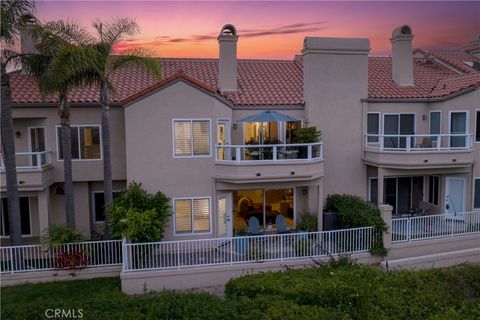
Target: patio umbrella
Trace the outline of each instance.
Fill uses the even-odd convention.
[[[245,122],[267,122],[288,121],[300,121],[300,120],[288,115],[272,110],[267,110],[247,117],[240,120],[238,121]]]
[[[260,144],[264,143],[263,142],[263,122],[273,122],[286,121],[284,122],[291,121],[300,121],[300,120],[296,118],[289,115],[284,114],[277,111],[271,110],[266,110],[250,116],[244,118],[238,121],[245,122],[259,122],[261,123],[260,128]]]

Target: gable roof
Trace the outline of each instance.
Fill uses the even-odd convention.
[[[303,104],[303,62],[301,56],[297,56],[292,60],[260,60],[238,59],[238,92],[220,92],[218,88],[218,59],[159,58],[162,69],[162,81],[158,82],[143,69],[134,65],[129,65],[111,74],[111,80],[115,89],[115,93],[112,99],[114,104],[123,104],[128,103],[165,85],[180,78],[230,101],[233,106],[283,106],[287,105],[296,106]],[[414,59],[414,87],[399,87],[392,79],[391,73],[392,67],[391,57],[370,57],[368,61],[368,98],[395,99],[428,98],[438,97],[452,93],[451,89],[458,91],[473,86],[478,86],[479,72],[469,72],[473,77],[458,78],[458,73],[447,67],[430,59]],[[35,104],[56,103],[58,98],[54,95],[42,97],[33,78],[18,71],[10,73],[10,81],[13,104]],[[99,92],[97,87],[80,87],[75,89],[70,93],[69,98],[72,103],[99,103]],[[446,85],[446,89],[440,89],[440,83]]]

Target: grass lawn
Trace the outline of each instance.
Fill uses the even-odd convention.
[[[316,268],[246,276],[230,282],[226,287],[225,299],[206,293],[183,293],[170,291],[133,297],[122,294],[119,278],[109,278],[16,286],[1,289],[1,319],[46,319],[45,310],[52,309],[77,310],[82,309],[83,319],[276,319],[409,319],[480,319],[480,266],[461,266],[453,268],[417,272],[407,271],[384,273],[376,268],[343,262],[336,262]]]

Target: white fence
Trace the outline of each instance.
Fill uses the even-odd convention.
[[[441,134],[433,135],[427,134],[405,135],[377,134],[366,134],[364,137],[364,145],[365,149],[384,151],[400,151],[409,152],[428,151],[432,152],[449,151],[460,151],[471,150],[473,146],[473,134]]]
[[[82,267],[93,267],[117,265],[122,265],[122,240],[108,240],[106,241],[93,241],[54,245],[49,247],[45,247],[41,245],[32,245],[16,246],[0,247],[0,266],[1,273],[10,273],[32,271],[37,271],[69,268],[69,259],[82,260]]]
[[[131,243],[124,245],[124,256],[128,258],[124,260],[124,271],[148,270],[157,269],[179,269],[191,267],[219,265],[228,265],[264,261],[280,261],[292,259],[310,258],[350,253],[368,252],[377,238],[373,227],[360,228],[329,231],[237,237],[196,240],[172,241],[149,243]]]
[[[289,144],[247,145],[216,145],[216,161],[225,162],[223,161],[233,162],[272,161],[288,161],[301,160],[301,161],[317,159],[323,159],[323,142],[319,142],[315,143],[295,144]]]
[[[455,215],[447,215],[443,214],[439,215],[431,215],[407,218],[393,219],[392,222],[392,242],[395,243],[422,240],[460,235],[474,233],[480,233],[480,211],[475,211],[473,212],[458,213]]]

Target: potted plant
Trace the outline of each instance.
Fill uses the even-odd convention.
[[[315,143],[321,141],[321,131],[317,130],[316,126],[309,127],[307,122],[303,127],[295,130],[295,134],[294,143],[298,144]],[[308,158],[308,149],[305,147],[298,147],[298,153],[297,158],[304,159]]]

